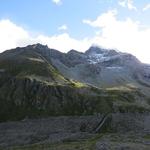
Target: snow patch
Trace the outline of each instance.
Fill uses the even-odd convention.
[[[91,64],[95,64],[101,62],[107,61],[111,58],[109,57],[105,57],[105,55],[104,57],[105,53],[101,54],[93,54],[89,56],[89,59],[88,59]]]
[[[123,67],[115,66],[111,66],[113,67],[105,67],[108,69],[123,69]]]

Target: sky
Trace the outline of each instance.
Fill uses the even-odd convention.
[[[46,45],[50,48],[54,48],[62,52],[66,52],[72,49],[84,52],[92,45],[96,45],[104,48],[115,49],[123,52],[127,52],[132,54],[145,63],[150,63],[150,0],[21,0],[0,0],[0,52],[3,52],[5,50],[17,47],[21,47],[26,46],[30,44],[40,43]]]

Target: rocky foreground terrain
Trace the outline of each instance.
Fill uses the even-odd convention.
[[[149,92],[150,88],[150,65],[144,64],[131,54],[123,53],[113,50],[108,50],[96,47],[91,47],[84,53],[79,52],[72,50],[67,53],[62,53],[58,51],[39,44],[35,44],[26,47],[18,48],[6,51],[0,54],[0,141],[0,149],[12,149],[17,150],[28,149],[73,150],[77,149],[86,150],[109,150],[139,149],[150,150],[150,96]]]
[[[47,150],[79,150],[77,149],[84,150],[123,150],[121,149],[128,150],[149,150],[150,146],[150,114],[148,113],[141,114],[129,113],[122,114],[122,113],[107,114],[107,118],[104,122],[102,121],[104,116],[103,115],[72,117],[53,117],[42,119],[27,120],[23,120],[19,122],[9,122],[0,124],[0,145],[1,149],[22,150],[32,149],[38,150],[42,149]]]

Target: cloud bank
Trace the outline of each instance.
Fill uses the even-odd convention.
[[[101,33],[99,36],[95,37],[95,41],[99,43],[101,43],[102,46],[107,47],[114,48],[122,51],[131,53],[135,55],[139,58],[144,62],[148,62],[150,63],[149,57],[150,55],[150,46],[149,42],[150,36],[150,28],[142,28],[142,26],[140,23],[140,22],[132,20],[131,18],[127,18],[124,20],[118,20],[117,17],[117,12],[116,10],[112,10],[97,17],[97,19],[92,21],[90,20],[83,20],[83,22],[95,28],[97,28],[101,29]]]
[[[45,35],[40,34],[36,36],[33,36],[32,33],[31,33],[22,27],[15,24],[9,20],[0,20],[0,43],[1,41],[0,48],[0,52],[4,51],[5,50],[21,46],[25,46],[29,44],[32,44],[39,43],[48,45],[50,48],[54,48],[59,50],[63,52],[66,52],[72,48],[84,51],[85,50],[89,47],[91,43],[87,43],[90,41],[88,39],[78,40],[73,38],[67,33],[60,34],[51,36]],[[66,28],[65,26],[61,26],[61,30],[66,30]]]
[[[136,56],[142,61],[148,63],[150,63],[150,58],[149,60],[150,52],[150,46],[149,42],[150,36],[150,28],[141,28],[141,24],[137,21],[132,20],[131,18],[127,18],[124,20],[119,20],[117,17],[117,12],[116,10],[112,10],[102,14],[95,19],[96,20],[84,19],[83,22],[84,24],[90,26],[96,30],[96,34],[92,37],[87,37],[81,40],[71,37],[67,32],[60,34],[52,35],[48,35],[38,34],[37,36],[33,36],[30,32],[22,27],[17,25],[9,20],[0,20],[0,42],[1,40],[0,49],[1,53],[2,51],[20,46],[25,46],[29,44],[32,44],[39,43],[48,45],[50,48],[54,48],[59,50],[63,52],[67,52],[71,49],[75,49],[80,51],[84,51],[86,50],[93,44],[101,46],[105,48],[112,48],[117,49],[124,52],[128,52],[135,55]]]

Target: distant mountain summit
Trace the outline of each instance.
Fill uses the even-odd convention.
[[[108,50],[104,49],[103,49],[99,47],[95,46],[91,46],[85,53],[86,55],[97,54],[101,54],[105,52],[106,51]]]
[[[147,82],[148,78],[147,80],[143,75],[147,70],[148,69],[144,69],[145,64],[143,64],[134,56],[130,54],[126,53],[119,52],[114,50],[110,50],[104,49],[97,47],[92,46],[84,53],[78,52],[74,50],[72,50],[67,53],[62,53],[57,51],[57,55],[53,55],[56,54],[56,50],[50,50],[51,54],[50,58],[51,57],[53,65],[57,67],[62,74],[67,77],[72,78],[79,81],[92,84],[99,87],[106,87],[121,86],[126,84],[131,83],[137,87],[142,85],[139,82],[140,79],[137,81],[137,77],[141,78],[143,83],[145,79],[147,83],[147,86],[149,86],[149,82]]]
[[[20,47],[10,50],[8,50],[0,54],[0,121],[15,120],[19,120],[28,117],[67,115],[88,115],[97,113],[120,112],[146,112],[150,110],[150,96],[149,92],[150,88],[150,66],[141,63],[137,58],[130,54],[118,52],[119,51],[104,49],[92,46],[84,53],[79,52],[75,50],[72,50],[67,53],[62,53],[57,50],[48,48],[49,47],[39,44],[36,44],[25,47]]]

